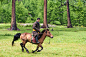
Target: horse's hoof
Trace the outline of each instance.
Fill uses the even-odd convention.
[[[26,52],[29,53],[29,51]]]
[[[32,53],[36,52],[32,50]]]
[[[24,52],[24,49],[22,49],[22,52]]]
[[[40,50],[36,51],[38,52],[42,51]]]
[[[24,51],[25,50],[21,51],[24,52]]]

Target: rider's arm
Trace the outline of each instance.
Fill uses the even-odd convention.
[[[35,22],[33,25],[33,30],[34,28],[37,32],[38,31],[40,30],[36,27],[37,23]]]

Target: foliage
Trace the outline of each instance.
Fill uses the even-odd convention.
[[[44,2],[43,4],[44,0],[16,0],[16,19],[18,23],[33,23],[39,16],[41,19],[41,21],[39,22],[43,23],[44,11]],[[67,25],[67,11],[66,0],[47,0],[47,22],[50,23],[54,23],[54,21],[58,21],[62,24],[60,25]],[[86,26],[86,20],[84,19],[86,19],[85,15],[86,17],[86,12],[85,8],[86,10],[85,4],[86,6],[85,1],[86,0],[71,0],[69,1],[70,11],[70,16],[71,22],[73,26],[83,26],[81,25]],[[11,22],[11,18],[12,4],[12,0],[0,0],[0,23],[7,23]]]
[[[53,24],[57,25],[61,25],[62,24],[58,21],[54,21]]]
[[[18,0],[16,3],[16,5],[17,5],[19,6],[16,6],[16,16],[17,22],[23,23],[21,22],[25,23],[27,19],[26,20],[28,13],[28,11],[24,6],[22,2],[19,4],[18,4]]]

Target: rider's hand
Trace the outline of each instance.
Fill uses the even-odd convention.
[[[40,33],[40,30],[39,31]]]

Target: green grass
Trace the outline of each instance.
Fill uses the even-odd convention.
[[[50,32],[53,34],[54,38],[52,39],[51,39],[48,37],[47,36],[43,44],[42,45],[44,48],[41,52],[37,53],[38,52],[33,53],[35,54],[31,53],[31,51],[36,49],[36,45],[30,44],[32,43],[27,43],[26,46],[30,52],[29,54],[27,53],[25,52],[27,51],[22,52],[21,49],[20,45],[21,41],[21,40],[16,41],[13,47],[12,47],[11,43],[13,39],[13,36],[17,33],[22,33],[26,32],[31,33],[32,31],[32,27],[25,27],[18,25],[17,27],[22,31],[10,31],[6,29],[10,28],[10,24],[0,24],[0,57],[86,57],[86,27],[78,27],[70,28],[66,28],[66,26],[58,26],[53,28],[54,30],[55,31],[51,31],[52,28],[50,28]],[[49,42],[50,39],[50,44],[48,44]],[[43,30],[42,28],[41,31]]]

